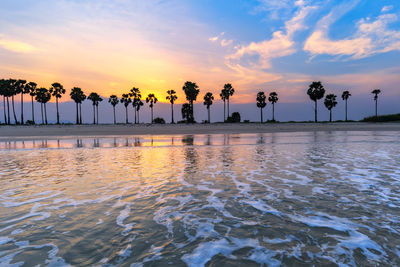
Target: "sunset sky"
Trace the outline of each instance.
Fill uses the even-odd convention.
[[[106,97],[112,94],[121,94],[134,86],[140,88],[144,94],[153,92],[165,102],[165,90],[174,89],[179,93],[180,103],[184,100],[181,89],[185,80],[196,81],[200,87],[201,95],[208,90],[218,95],[225,82],[231,82],[238,93],[232,98],[233,103],[253,103],[258,91],[277,91],[281,102],[307,102],[306,89],[312,80],[322,80],[328,92],[339,94],[345,89],[351,90],[353,96],[368,95],[376,87],[381,88],[386,97],[400,97],[400,3],[396,0],[323,1],[257,0],[250,1],[214,0],[191,1],[93,0],[1,0],[0,5],[0,76],[7,78],[12,77],[35,81],[41,86],[49,87],[54,80],[61,83],[68,89],[78,85],[87,93],[95,91]]]

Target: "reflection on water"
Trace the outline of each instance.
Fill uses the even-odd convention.
[[[55,138],[51,140],[0,141],[0,266],[14,265],[117,265],[130,266],[153,265],[190,266],[213,265],[322,265],[337,264],[370,266],[381,265],[400,266],[400,153],[400,132],[317,132],[313,133],[294,133],[218,135],[160,136],[93,138]]]

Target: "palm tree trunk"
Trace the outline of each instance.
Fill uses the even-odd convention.
[[[56,96],[56,103],[57,117],[57,124],[61,124],[59,122],[59,116],[58,103],[58,99]]]
[[[98,109],[98,105],[96,105],[96,109],[97,119],[97,125],[99,122],[99,116]]]
[[[332,122],[332,109],[330,109],[330,122]]]
[[[95,115],[96,114],[95,111],[95,105],[93,102],[93,124],[97,123],[96,122]]]
[[[21,92],[21,124],[23,125],[24,124],[23,111],[23,102],[24,104],[23,99],[23,92]]]
[[[173,105],[171,102],[171,119],[172,117],[171,123],[174,124],[174,116],[173,109]]]
[[[10,110],[9,101],[9,97],[7,97],[7,108],[8,112],[7,110],[8,116],[8,123],[6,124],[10,125]]]
[[[224,106],[224,115],[223,122],[225,122],[226,115],[225,106],[225,100],[223,100],[224,104],[223,102]]]
[[[115,110],[115,106],[113,106],[113,114],[114,120],[114,124],[116,124],[116,117]]]
[[[44,124],[44,120],[43,111],[43,103],[41,103],[41,114],[42,120],[42,124]]]
[[[260,113],[261,123],[263,123],[263,115],[262,108],[260,108]]]
[[[14,100],[14,96],[12,96],[12,104],[13,112],[15,123],[15,124],[19,124],[18,123],[16,116],[15,109]]]
[[[44,104],[44,108],[45,118],[45,123],[47,126],[48,122],[47,119],[47,115],[46,104]]]
[[[275,121],[274,114],[274,103],[272,103],[272,121],[274,122]]]
[[[140,124],[139,117],[140,112],[141,111],[137,110],[137,123]]]
[[[6,103],[5,97],[3,94],[3,106],[4,116],[5,124],[7,124],[6,107],[6,105],[5,101]]]
[[[345,121],[347,122],[348,121],[347,110],[347,98],[345,101]]]
[[[31,96],[32,111],[32,120],[33,124],[35,124],[34,109],[34,105],[33,96]]]
[[[209,106],[207,107],[208,111],[208,123],[210,123],[210,107]]]
[[[378,111],[377,102],[378,101],[376,98],[375,103],[375,116],[377,119],[378,115]]]
[[[79,109],[78,105],[79,105],[76,101],[76,123],[78,126],[79,122]]]
[[[137,124],[137,111],[135,105],[134,108],[134,124]]]
[[[82,103],[79,103],[79,114],[80,112],[79,124],[82,124],[82,108],[81,107]]]
[[[128,124],[128,113],[127,106],[125,106],[126,110],[126,124]]]
[[[151,107],[151,125],[153,122],[153,107]]]
[[[227,116],[229,119],[230,115],[229,104],[229,96],[227,99],[227,114],[228,112]]]
[[[317,122],[317,101],[315,101],[315,122]]]

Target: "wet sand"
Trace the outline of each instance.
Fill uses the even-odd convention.
[[[0,126],[0,140],[33,139],[43,139],[47,137],[62,136],[68,137],[75,136],[83,136],[87,137],[94,136],[100,137],[105,136],[132,135],[171,135],[194,134],[227,134],[250,133],[296,132],[325,131],[400,131],[400,123],[370,123],[351,122],[347,123],[266,123],[262,124],[258,123],[239,123],[231,124],[227,123],[203,124],[172,124],[158,125],[154,124],[124,125],[57,125],[15,126]]]

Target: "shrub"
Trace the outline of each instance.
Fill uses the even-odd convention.
[[[363,122],[385,122],[396,121],[400,121],[400,114],[390,114],[388,115],[383,115],[376,117],[375,116],[367,117],[361,120]]]
[[[232,123],[236,123],[241,121],[240,113],[238,112],[233,112],[231,117],[228,117],[226,121],[227,122]]]
[[[158,124],[165,124],[165,120],[162,118],[158,117],[154,119],[153,118],[153,123]]]

